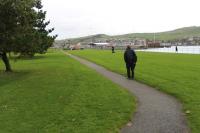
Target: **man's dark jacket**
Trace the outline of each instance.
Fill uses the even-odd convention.
[[[124,54],[124,59],[126,63],[127,67],[130,67],[134,65],[134,63],[135,65],[137,61],[137,57],[135,51],[131,49],[127,49]]]

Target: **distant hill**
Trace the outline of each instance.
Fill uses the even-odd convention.
[[[161,32],[155,33],[156,39],[157,40],[166,40],[164,41],[168,40],[181,39],[190,37],[195,36],[200,36],[200,27],[192,26],[194,27],[186,27],[178,29],[171,31]],[[114,37],[119,38],[129,39],[136,38],[143,38],[153,40],[154,36],[154,33],[131,33],[133,34],[128,34],[116,36]]]
[[[71,44],[75,44],[80,42],[84,43],[88,43],[98,41],[113,40],[132,40],[136,38],[140,38],[153,40],[154,36],[154,33],[129,33],[131,34],[127,34],[121,35],[111,36],[103,34],[100,34],[83,37],[78,38],[74,38],[62,40],[59,40],[59,43],[70,42]],[[170,40],[181,39],[190,37],[195,36],[200,36],[200,27],[194,26],[192,27],[186,27],[178,29],[171,31],[161,32],[155,33],[156,39],[157,40],[163,40],[165,41]]]

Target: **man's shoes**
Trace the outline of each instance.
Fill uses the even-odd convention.
[[[127,79],[132,80],[134,80],[134,78],[128,77],[127,78]]]
[[[134,80],[134,77],[127,77],[127,79],[132,80]]]

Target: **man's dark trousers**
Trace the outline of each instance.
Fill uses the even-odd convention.
[[[129,64],[126,64],[127,71],[127,75],[129,79],[130,78],[134,79],[134,74],[135,64],[133,63]],[[131,74],[132,72],[132,76]]]

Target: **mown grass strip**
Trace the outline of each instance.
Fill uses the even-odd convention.
[[[184,111],[186,114],[189,122],[189,126],[191,127],[193,133],[199,133],[200,129],[200,83],[199,85],[200,78],[199,73],[200,75],[200,55],[178,54],[156,53],[141,52],[137,52],[138,57],[138,61],[136,69],[136,80],[144,83],[154,87],[159,90],[166,92],[174,96],[178,99],[183,103]],[[114,54],[111,53],[111,51],[97,50],[85,50],[81,51],[75,51],[69,52],[75,55],[80,56],[103,66],[113,71],[117,72],[121,74],[126,75],[125,65],[123,59],[123,52],[118,51]]]
[[[7,133],[23,133],[21,132],[33,133],[37,132],[42,133],[56,133],[60,132],[71,133],[84,133],[93,132],[97,133],[108,132],[118,132],[120,127],[121,127],[128,122],[135,108],[135,101],[132,95],[117,85],[106,79],[100,75],[67,56],[59,52],[52,51],[47,54],[42,56],[37,56],[33,59],[21,59],[16,62],[10,61],[15,71],[12,73],[6,73],[1,70],[0,75],[0,132]],[[3,70],[3,64],[0,62],[0,69]]]

